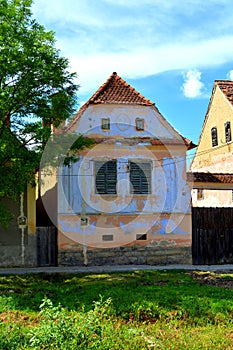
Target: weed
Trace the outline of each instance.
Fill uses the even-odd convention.
[[[32,275],[0,277],[0,349],[7,350],[38,349],[89,349],[113,350],[118,349],[132,350],[141,349],[229,349],[233,347],[233,289],[203,284],[191,274],[181,271],[135,271],[130,273],[57,275]],[[211,283],[214,279],[216,274],[211,274]]]

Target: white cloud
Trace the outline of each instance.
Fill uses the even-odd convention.
[[[189,98],[193,98],[198,97],[202,94],[202,90],[204,86],[204,85],[201,81],[201,72],[196,70],[189,70],[184,76],[184,80],[185,80],[182,86],[182,89],[185,96]]]
[[[233,70],[230,70],[227,75],[227,78],[232,81],[233,81]]]
[[[81,94],[92,93],[102,84],[114,70],[125,79],[135,79],[149,76],[171,70],[191,71],[193,67],[204,68],[226,63],[233,58],[233,37],[223,38],[206,41],[186,44],[163,45],[152,48],[145,47],[129,48],[128,51],[93,53],[81,55],[80,52],[67,51],[67,55],[70,59],[71,65],[73,70],[78,72],[79,77],[80,91]],[[192,83],[196,83],[196,94],[198,86],[201,91],[202,84],[197,74],[193,74],[190,78]],[[218,47],[217,53],[216,46]]]
[[[171,70],[190,71],[194,66],[199,69],[216,66],[232,61],[233,53],[233,35],[228,35],[232,32],[233,0],[209,0],[205,2],[201,0],[174,1],[148,0],[143,1],[139,0],[79,0],[34,0],[33,11],[40,23],[56,31],[57,47],[61,50],[61,54],[69,59],[72,70],[78,73],[78,82],[80,86],[79,94],[84,95],[93,93],[107,78],[114,70],[125,79],[133,79],[140,78]],[[189,79],[185,86],[193,86],[196,82],[196,91],[190,87],[194,94],[200,92],[202,88],[200,79],[196,76]],[[192,95],[192,91],[186,93]]]

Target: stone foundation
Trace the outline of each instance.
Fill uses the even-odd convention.
[[[145,246],[136,245],[104,249],[87,249],[87,261],[89,266],[108,265],[128,265],[132,264],[139,265],[156,265],[179,264],[192,264],[192,259],[191,246],[168,245],[162,241],[160,242],[153,242],[149,245]],[[77,245],[75,249],[60,249],[58,253],[58,261],[59,265],[68,266],[84,266],[84,257],[82,247]]]

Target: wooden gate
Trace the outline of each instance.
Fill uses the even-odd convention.
[[[209,265],[214,264],[233,263],[233,208],[212,208],[196,207],[192,209],[192,248],[193,264],[207,264]]]
[[[57,232],[55,227],[49,226],[51,227],[37,227],[36,232],[37,230],[37,266],[57,266]]]

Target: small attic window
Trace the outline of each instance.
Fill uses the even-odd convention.
[[[228,120],[225,124],[225,135],[226,143],[230,142],[231,140],[231,128],[230,123]]]
[[[144,130],[144,119],[140,118],[136,118],[136,130],[140,131]]]
[[[216,126],[215,128],[214,126],[211,130],[212,145],[212,147],[214,147],[218,145],[217,130]]]
[[[110,119],[108,118],[102,118],[101,124],[101,128],[104,130],[110,130]]]

